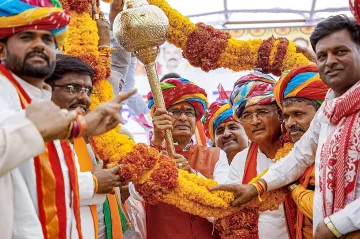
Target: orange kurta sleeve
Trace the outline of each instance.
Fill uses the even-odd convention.
[[[307,217],[312,220],[313,218],[313,204],[314,192],[313,190],[309,190],[305,188],[301,185],[300,185],[294,189],[291,194],[293,199],[301,212]]]

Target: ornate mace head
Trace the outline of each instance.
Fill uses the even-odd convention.
[[[148,64],[155,61],[157,55],[159,50],[159,46],[165,42],[169,25],[168,19],[164,12],[159,8],[148,4],[146,0],[126,0],[124,6],[124,11],[120,12],[114,20],[113,29],[114,35],[119,45],[129,52],[134,52],[139,60],[144,64]]]
[[[156,70],[155,61],[159,52],[159,46],[165,42],[168,30],[169,24],[168,18],[160,8],[148,4],[146,0],[126,0],[124,11],[119,13],[114,20],[113,30],[115,38],[120,46],[122,46],[127,52],[134,52],[136,56],[145,66],[151,90],[154,97],[155,106],[158,108],[165,108],[165,105],[158,77]],[[167,145],[167,149],[170,156],[174,155],[175,150],[174,148],[171,130],[166,130],[165,134],[165,138]]]

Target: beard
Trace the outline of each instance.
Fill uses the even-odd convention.
[[[40,80],[47,78],[52,75],[55,69],[55,61],[51,63],[50,62],[49,57],[44,53],[42,51],[34,50],[30,52],[26,53],[23,60],[17,56],[11,53],[10,53],[7,48],[7,57],[5,63],[6,66],[15,74],[19,76],[26,77],[36,78]],[[41,54],[46,62],[47,62],[47,66],[35,66],[29,63],[27,63],[27,59],[33,54]]]

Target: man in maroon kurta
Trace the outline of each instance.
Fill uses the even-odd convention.
[[[196,122],[201,119],[207,107],[207,95],[203,89],[183,78],[175,78],[171,79],[167,79],[161,83],[166,109],[155,109],[152,94],[148,94],[149,106],[153,114],[154,134],[151,143],[152,146],[161,150],[166,150],[164,141],[165,130],[171,128],[177,154],[174,157],[177,163],[178,168],[188,171],[192,173],[216,180],[221,183],[227,180],[229,166],[227,161],[226,154],[218,148],[209,148],[205,146],[197,145],[193,144],[191,139],[195,132],[196,126]],[[202,218],[183,212],[174,206],[164,203],[160,203],[156,205],[146,205],[146,213],[147,239],[167,239],[171,238],[184,239],[191,239],[195,238],[199,239],[218,238],[218,233],[213,229],[213,225],[206,219]]]

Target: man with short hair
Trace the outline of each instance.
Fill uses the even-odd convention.
[[[343,15],[336,15],[328,18],[318,24],[310,38],[312,46],[316,54],[318,70],[322,81],[331,89],[328,93],[323,104],[314,118],[308,130],[295,145],[292,151],[269,170],[260,180],[267,184],[268,191],[284,186],[298,179],[311,165],[315,163],[316,182],[315,187],[313,221],[315,238],[338,238],[343,235],[350,236],[352,232],[358,234],[352,238],[359,238],[359,231],[360,205],[360,188],[359,165],[360,145],[358,141],[360,137],[360,36],[360,27],[355,20],[349,19]],[[253,185],[233,185],[230,190],[236,193],[236,205],[247,203],[259,194]],[[214,188],[220,190],[223,186]]]
[[[298,67],[283,74],[274,87],[274,96],[278,104],[282,111],[285,127],[294,143],[298,141],[308,129],[312,120],[325,98],[328,88],[321,80],[316,66],[310,65],[308,66]],[[314,165],[310,166],[297,182],[290,185],[291,197],[297,206],[296,234],[297,238],[305,238],[309,239],[313,238],[313,229],[312,225],[313,213],[313,204],[315,181],[315,176]]]
[[[235,121],[233,117],[233,111],[231,106],[229,102],[229,98],[226,93],[221,86],[217,87],[221,90],[219,100],[212,103],[204,116],[204,130],[207,137],[213,142],[215,146],[220,148],[226,153],[229,164],[230,165],[232,161],[236,154],[247,148],[248,144],[248,140],[243,127],[240,122]]]
[[[66,31],[66,26],[69,22],[69,16],[60,8],[61,4],[57,0],[28,2],[16,0],[10,0],[0,4],[0,11],[3,15],[0,24],[0,69],[1,73],[0,78],[0,122],[1,126],[13,115],[23,111],[34,100],[40,100],[51,101],[51,87],[45,83],[45,79],[53,73],[55,66],[55,52],[56,46],[62,46]],[[80,226],[78,178],[72,151],[67,141],[54,140],[47,143],[44,152],[28,161],[12,171],[12,181],[14,190],[15,218],[14,222],[13,238],[83,238]],[[101,134],[117,126],[121,119],[118,113],[120,109],[119,103],[127,96],[120,96],[111,101],[100,105],[85,117],[77,116],[76,121],[71,124],[77,124],[79,131],[74,131],[75,127],[70,127],[65,130],[63,138],[70,138],[70,134],[75,136]],[[17,19],[16,26],[9,24]],[[64,114],[69,114],[68,110],[63,110]]]
[[[249,183],[251,180],[274,164],[275,160],[275,156],[279,149],[285,144],[284,137],[285,132],[282,132],[280,110],[276,104],[273,93],[273,88],[276,81],[268,75],[258,72],[254,72],[240,78],[234,85],[234,89],[230,97],[230,104],[233,106],[234,116],[243,126],[247,136],[251,142],[250,146],[236,155],[231,163],[230,168],[229,177],[227,183]],[[252,226],[245,226],[242,230],[249,238],[272,239],[284,239],[291,238],[291,228],[287,228],[285,213],[286,205],[280,204],[277,210],[260,212],[252,211],[247,213],[254,213],[254,217],[259,219],[248,223]]]
[[[161,82],[161,87],[164,98],[166,109],[156,109],[151,91],[148,95],[149,104],[153,117],[154,134],[151,145],[160,150],[166,150],[165,137],[165,130],[171,130],[175,145],[175,149],[177,154],[173,156],[177,163],[178,168],[199,175],[216,180],[222,184],[226,181],[228,174],[228,164],[226,155],[221,149],[212,147],[208,148],[204,146],[193,144],[191,139],[195,132],[196,126],[196,122],[199,121],[205,112],[207,105],[207,96],[204,90],[188,80],[181,78],[172,78]],[[164,203],[160,203],[156,205],[146,205],[147,239],[153,239],[182,238],[196,238],[200,239],[217,238],[217,232],[213,233],[213,225],[205,219],[183,212],[174,206]],[[134,189],[130,191],[134,194]]]
[[[96,158],[88,142],[86,137],[82,138],[77,138],[73,140],[74,147],[80,168],[79,176],[80,206],[81,225],[84,238],[97,238],[97,234],[102,226],[106,227],[104,216],[111,219],[108,201],[115,199],[113,195],[105,195],[114,193],[114,189],[122,185],[118,174],[120,166],[109,169],[105,169],[102,162],[98,163]],[[93,84],[92,82],[95,71],[88,65],[77,57],[62,55],[57,55],[56,60],[56,66],[53,74],[46,81],[52,88],[52,101],[56,103],[60,108],[71,110],[80,110],[83,115],[87,113],[91,103],[90,96],[93,92]],[[120,235],[128,228],[120,229],[121,225],[112,225],[113,233],[117,228]],[[93,177],[97,178],[98,187],[96,192]],[[97,222],[101,215],[102,221]],[[106,229],[105,234],[102,238],[106,238]],[[119,211],[117,207],[115,211]]]

